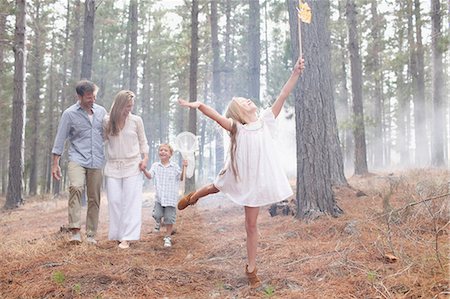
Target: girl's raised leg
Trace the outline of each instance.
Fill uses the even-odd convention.
[[[204,186],[197,190],[192,192],[185,196],[179,201],[178,205],[178,209],[181,210],[185,209],[188,205],[193,205],[202,197],[219,192],[219,190],[213,185],[215,184],[210,184]]]

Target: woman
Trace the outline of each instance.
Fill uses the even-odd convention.
[[[109,114],[104,120],[104,125],[106,144],[106,163],[104,173],[106,180],[106,187],[109,210],[109,239],[120,241],[119,247],[124,249],[129,248],[129,241],[140,240],[142,201],[142,191],[143,179],[140,171],[146,169],[148,161],[148,154],[149,148],[145,133],[142,118],[131,113],[134,105],[134,100],[135,96],[133,92],[128,90],[121,90],[116,95]]]

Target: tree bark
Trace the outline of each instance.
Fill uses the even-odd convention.
[[[198,33],[198,14],[199,16],[198,0],[192,0],[191,15],[191,44],[190,63],[189,86],[189,101],[193,102],[197,100],[197,83],[198,61],[198,42],[199,38]],[[197,129],[197,120],[196,109],[189,109],[188,131],[196,135]],[[195,189],[195,172],[192,177],[186,179],[185,192],[188,193]]]
[[[138,77],[137,73],[138,59],[138,47],[137,43],[138,33],[138,7],[137,0],[131,0],[130,3],[130,78],[129,89],[137,94],[138,90],[137,91]]]
[[[311,24],[302,26],[302,37],[309,42],[303,44],[303,52],[306,59],[306,70],[301,76],[300,83],[295,90],[295,109],[297,141],[297,217],[304,219],[313,219],[325,213],[336,217],[343,212],[337,205],[332,189],[333,175],[333,162],[331,156],[335,154],[340,157],[342,167],[342,156],[339,149],[329,144],[330,138],[329,132],[337,138],[336,122],[329,121],[335,116],[332,86],[330,39],[330,34],[327,27],[329,18],[329,1],[310,1],[310,7],[315,13]],[[298,20],[296,7],[298,2],[294,0],[288,0],[289,16],[292,51],[294,62],[299,55],[298,44]]]
[[[213,57],[212,68],[212,100],[215,105],[216,110],[220,113],[224,113],[223,112],[225,105],[223,98],[221,96],[221,81],[220,74],[221,76],[220,59],[220,46],[218,36],[218,14],[217,10],[218,2],[217,0],[211,0],[211,40]],[[215,152],[215,173],[219,173],[222,168],[224,164],[224,154],[223,133],[222,129],[216,127],[215,131],[215,145],[216,143]]]
[[[248,97],[254,101],[257,106],[260,106],[260,62],[261,56],[260,51],[261,47],[260,42],[260,5],[259,0],[249,0],[249,25],[248,30],[249,38],[248,43],[249,47],[249,51],[248,55],[249,59],[249,84]]]
[[[86,0],[85,3],[84,31],[83,50],[82,62],[81,69],[81,78],[91,80],[92,70],[93,49],[94,39],[94,31],[95,11],[96,9],[95,4],[95,0]]]
[[[26,0],[16,0],[16,25],[14,47],[13,49],[15,58],[14,67],[14,85],[13,108],[11,126],[10,144],[9,155],[10,159],[9,166],[9,173],[8,188],[5,205],[5,208],[10,209],[15,208],[24,201],[22,197],[23,191],[22,179],[23,177],[24,155],[24,141],[26,105],[26,83],[25,79],[26,71],[26,49],[25,45],[26,37]]]
[[[351,118],[350,105],[350,97],[348,88],[348,84],[347,77],[348,79],[347,70],[348,52],[345,39],[346,39],[346,34],[341,34],[339,39],[340,53],[342,61],[340,66],[341,74],[341,87],[340,96],[337,100],[339,104],[336,111],[346,123],[349,123]],[[343,142],[343,151],[344,169],[354,169],[354,148],[352,131],[347,124],[341,131],[341,135]],[[339,18],[339,23],[344,25],[345,19],[344,20],[345,13],[345,7],[341,1],[338,2]]]
[[[416,61],[415,83],[413,96],[414,106],[415,145],[415,162],[416,166],[423,167],[428,165],[430,156],[429,151],[429,143],[427,135],[426,124],[425,90],[424,67],[424,49],[422,41],[422,23],[420,9],[420,0],[414,0],[415,30],[416,28],[415,57]]]
[[[348,0],[346,9],[347,17],[348,32],[349,42],[348,46],[349,50],[351,67],[352,93],[353,106],[354,126],[355,162],[355,166],[354,175],[364,175],[368,173],[366,147],[365,132],[362,87],[362,70],[357,28],[356,11],[356,7],[353,0]]]
[[[374,139],[373,144],[373,165],[378,168],[383,168],[385,164],[383,157],[383,151],[384,143],[383,139],[382,122],[383,90],[383,84],[381,55],[383,43],[380,36],[381,21],[378,13],[377,2],[376,0],[371,0],[372,26],[372,44],[373,46],[369,55],[371,58],[371,69],[374,82],[374,109],[373,113],[374,125],[373,135]]]
[[[0,99],[4,99],[5,65],[4,54],[6,42],[8,39],[6,32],[7,13],[1,13],[0,16]],[[8,136],[6,130],[2,130],[0,133],[0,159],[1,181],[1,194],[3,197],[6,193],[7,187],[7,171],[8,155],[7,157],[8,149],[8,141],[7,143]],[[9,10],[9,5],[6,1],[2,1],[0,4],[1,11],[5,12]],[[6,120],[6,115],[8,113],[2,104],[2,108],[0,114],[0,119]],[[2,126],[3,124],[6,126],[6,122],[2,122]]]
[[[445,132],[444,99],[444,88],[443,55],[442,29],[441,8],[439,0],[431,0],[432,41],[432,85],[433,119],[432,142],[432,165],[435,167],[444,167],[446,163],[444,159],[444,136]]]
[[[80,28],[79,24],[81,23],[81,0],[76,0],[74,4],[73,22],[74,21],[72,36],[73,36],[73,50],[72,57],[71,76],[70,85],[74,87],[79,78],[82,78],[81,71],[80,57],[81,45],[81,39]],[[75,101],[76,96],[75,89],[71,87],[72,93],[71,100]],[[63,104],[61,107],[61,111],[64,111],[66,107]],[[69,104],[72,104],[69,99]]]
[[[37,194],[37,178],[39,166],[38,151],[38,144],[40,124],[40,116],[41,104],[40,95],[42,72],[43,54],[41,50],[41,45],[45,40],[41,33],[43,32],[41,21],[41,10],[40,3],[38,0],[35,7],[35,14],[33,18],[35,31],[34,34],[34,40],[32,48],[32,54],[33,60],[31,62],[33,84],[31,85],[32,89],[31,92],[33,101],[30,106],[31,110],[31,125],[30,148],[31,153],[30,158],[29,189],[29,194],[33,196]]]

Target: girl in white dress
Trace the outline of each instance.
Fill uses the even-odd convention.
[[[224,168],[213,183],[205,186],[183,197],[178,204],[178,209],[181,210],[196,203],[200,198],[221,191],[237,204],[244,206],[245,210],[245,224],[247,236],[246,240],[248,260],[245,271],[251,287],[256,288],[260,285],[260,281],[256,274],[257,230],[257,219],[260,206],[282,201],[293,195],[289,182],[275,154],[276,148],[273,138],[275,131],[275,119],[279,114],[286,99],[293,89],[304,67],[303,59],[299,58],[296,63],[290,77],[283,87],[272,107],[262,112],[258,118],[257,108],[251,100],[239,97],[234,97],[228,107],[224,117],[211,107],[201,102],[188,102],[179,98],[179,104],[184,107],[198,109],[229,132],[230,136],[230,147],[229,154]]]
[[[148,154],[149,148],[144,130],[143,121],[140,117],[131,113],[134,105],[134,93],[128,90],[123,90],[118,92],[112,105],[110,113],[104,120],[106,163],[104,170],[104,174],[106,178],[106,189],[108,201],[109,215],[109,231],[108,236],[110,240],[115,240],[120,241],[119,247],[125,249],[129,247],[129,241],[139,240],[141,229],[142,191],[143,180],[141,171],[145,170],[148,162]]]

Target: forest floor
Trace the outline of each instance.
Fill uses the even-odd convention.
[[[246,257],[244,219],[242,208],[219,196],[207,198],[179,213],[172,248],[163,248],[163,233],[157,234],[152,232],[153,227],[151,193],[145,193],[141,239],[128,249],[119,249],[116,242],[107,240],[107,199],[102,197],[98,245],[70,245],[64,228],[67,222],[67,196],[56,200],[46,196],[27,198],[25,204],[14,210],[2,211],[0,215],[0,298],[420,298],[450,298],[449,273],[450,244],[449,239],[450,221],[449,171],[425,170],[413,170],[406,172],[374,174],[364,177],[352,177],[348,179],[350,187],[335,189],[337,203],[345,212],[338,218],[323,216],[307,223],[291,215],[271,217],[267,207],[261,209],[259,219],[258,271],[263,282],[261,289],[252,290],[247,286],[244,271]],[[2,207],[5,199],[0,198]]]

